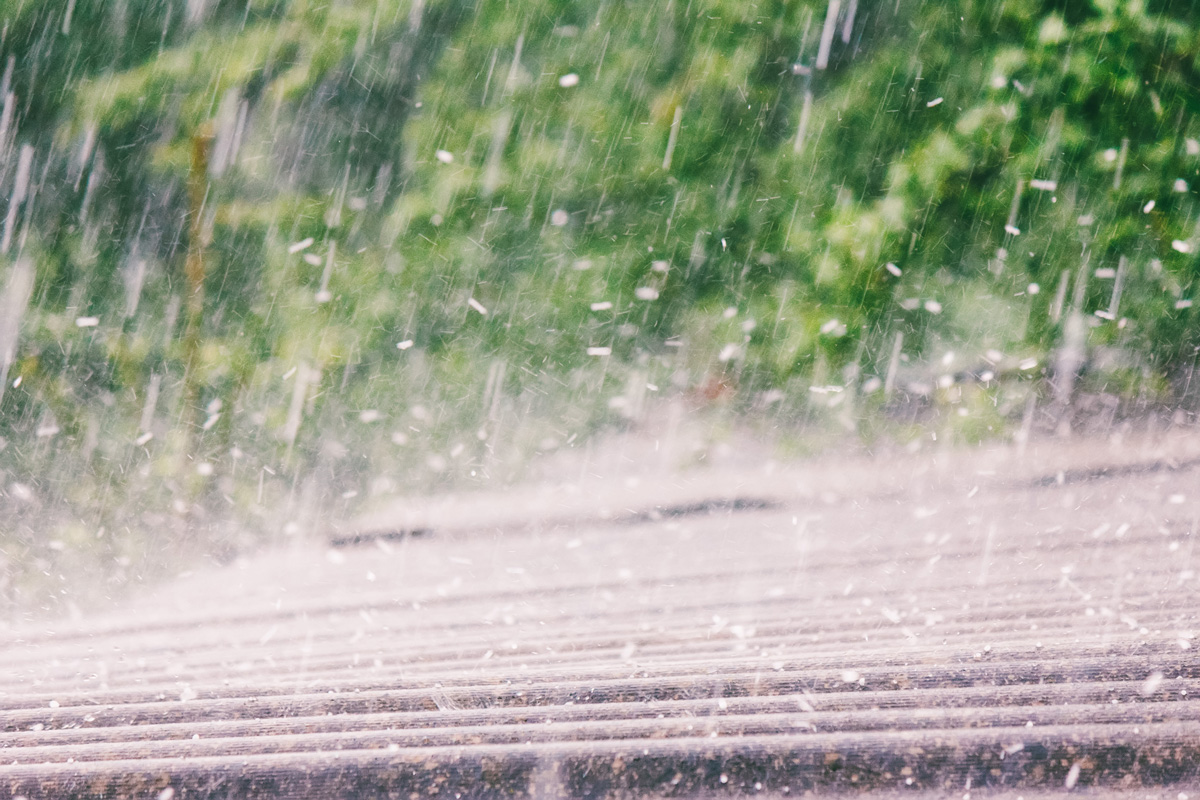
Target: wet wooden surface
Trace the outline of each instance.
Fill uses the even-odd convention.
[[[1200,797],[1200,586],[1193,552],[1200,506],[1196,440],[1169,436],[1130,444],[911,457],[620,480],[416,503],[404,513],[379,512],[362,531],[429,529],[424,537],[362,537],[355,543],[309,540],[185,575],[113,612],[0,631],[0,796],[35,798],[170,798],[790,796],[807,792],[1038,797],[1069,791],[1087,796]]]

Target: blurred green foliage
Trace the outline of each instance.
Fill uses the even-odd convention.
[[[906,401],[956,406],[955,424],[967,440],[1009,434],[1063,346],[1068,319],[1084,319],[1086,390],[1172,399],[1186,393],[1200,343],[1193,307],[1200,239],[1195,187],[1200,186],[1200,20],[1193,3],[1059,0],[621,2],[418,0],[13,0],[1,3],[0,188],[6,210],[0,290],[20,334],[0,335],[6,378],[0,401],[0,484],[11,521],[0,544],[9,563],[49,565],[80,536],[131,570],[186,529],[236,549],[239,529],[305,529],[374,495],[420,490],[439,483],[510,479],[530,452],[553,448],[640,413],[649,394],[766,411],[773,424],[832,419],[871,434]],[[203,312],[194,354],[186,346],[189,250],[204,263]],[[208,141],[202,205],[188,199],[197,141]],[[20,289],[22,269],[34,276],[27,303]]]

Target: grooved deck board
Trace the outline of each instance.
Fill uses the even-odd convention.
[[[804,793],[1042,798],[1068,791],[1088,797],[1200,797],[1200,582],[1194,548],[1200,505],[1198,443],[1171,439],[1132,448],[1066,449],[1051,458],[973,453],[734,475],[672,476],[586,490],[565,487],[559,504],[550,490],[444,501],[394,514],[396,523],[430,530],[421,537],[367,535],[388,528],[384,511],[352,531],[248,555],[232,566],[198,568],[110,612],[0,629],[0,797],[55,798],[695,797],[792,796]]]

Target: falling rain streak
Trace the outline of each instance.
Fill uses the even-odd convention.
[[[211,553],[312,536],[391,497],[510,484],[550,460],[582,459],[615,435],[651,437],[657,464],[711,464],[725,433],[755,430],[800,452],[828,444],[910,449],[1065,435],[1109,435],[1132,419],[1188,420],[1195,409],[1200,132],[1186,88],[1200,81],[1185,53],[1200,20],[1187,4],[1102,5],[1067,14],[1054,5],[809,0],[780,4],[508,4],[502,14],[467,0],[343,0],[339,3],[56,0],[12,5],[0,41],[0,502],[11,524],[0,539],[6,596],[63,610],[76,601],[69,574],[114,574],[114,585],[166,571],[177,539]]]

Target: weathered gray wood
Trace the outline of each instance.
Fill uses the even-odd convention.
[[[809,791],[1041,797],[1066,790],[1100,795],[1180,797],[1200,787],[1200,566],[1194,558],[1200,462],[1144,447],[1140,458],[1058,460],[1053,473],[962,454],[924,467],[915,459],[883,478],[829,476],[725,476],[714,493],[711,479],[665,478],[662,508],[632,502],[654,494],[645,480],[625,508],[609,508],[619,491],[596,492],[604,510],[573,494],[568,516],[543,493],[522,526],[518,493],[498,512],[480,500],[476,530],[461,507],[436,512],[456,526],[418,539],[299,544],[182,578],[112,613],[0,630],[0,798],[237,798],[787,796]]]

